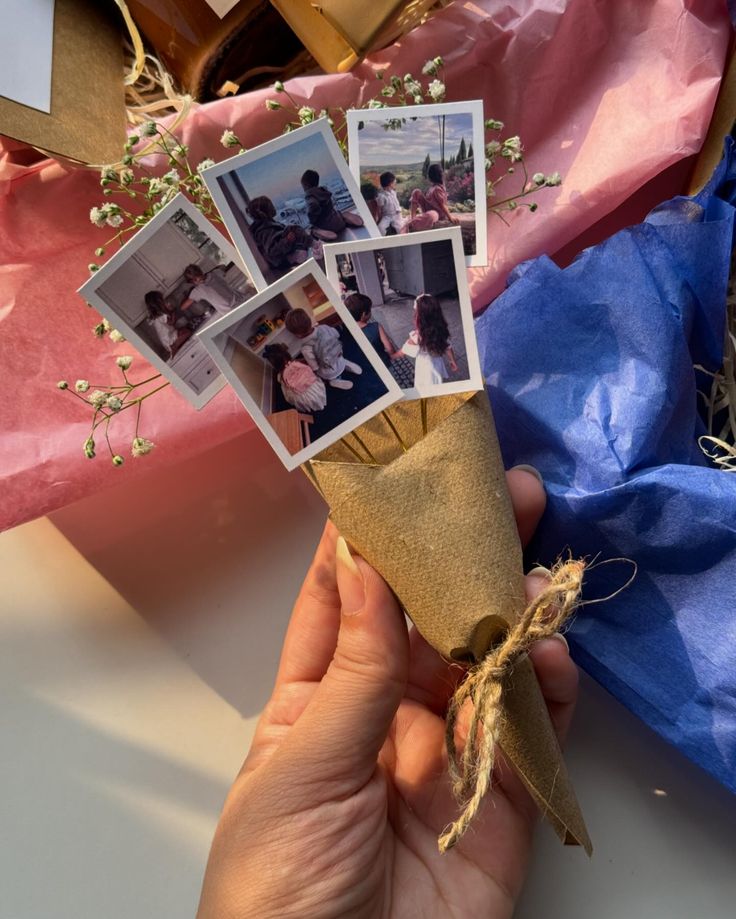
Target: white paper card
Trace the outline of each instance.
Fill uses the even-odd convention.
[[[236,6],[239,0],[206,0],[207,3],[221,19],[233,8]]]
[[[51,112],[51,95],[54,7],[54,0],[0,0],[0,10],[4,27],[0,31],[0,95],[22,104],[47,113]]]

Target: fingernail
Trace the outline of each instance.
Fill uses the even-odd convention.
[[[554,639],[559,640],[565,647],[569,654],[569,645],[565,637],[562,633],[556,632],[550,637]]]
[[[361,573],[352,556],[346,542],[342,536],[338,536],[336,547],[336,572],[338,588],[341,600],[342,611],[344,615],[348,616],[356,614],[363,608],[365,601],[365,592],[363,579]]]
[[[537,565],[528,572],[527,571],[527,576],[532,576],[543,577],[547,579],[551,579],[551,571],[545,567],[540,565]]]
[[[538,469],[531,465],[527,464],[521,464],[513,466],[511,471],[516,470],[523,471],[528,473],[534,476],[540,483],[540,484],[544,484],[543,478],[541,474]]]

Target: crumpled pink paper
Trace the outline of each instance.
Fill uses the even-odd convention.
[[[522,135],[529,173],[560,171],[565,184],[541,193],[539,213],[516,212],[509,230],[494,216],[489,217],[489,267],[470,271],[474,307],[481,308],[501,290],[509,270],[521,260],[556,251],[590,228],[669,166],[699,150],[704,138],[720,83],[731,27],[722,0],[533,0],[457,2],[349,74],[295,79],[287,86],[292,95],[312,106],[358,107],[375,92],[375,68],[394,73],[418,72],[426,59],[440,54],[445,60],[449,100],[483,98],[487,116],[505,121],[503,136]],[[6,528],[50,511],[119,480],[194,455],[253,426],[232,391],[225,390],[198,414],[174,390],[166,390],[144,407],[141,433],[159,445],[147,458],[131,459],[129,420],[122,418],[111,426],[115,449],[128,457],[124,466],[116,469],[100,450],[95,461],[85,460],[81,447],[89,431],[90,413],[73,397],[56,389],[57,380],[85,378],[98,385],[117,378],[113,355],[132,352],[129,345],[94,340],[90,328],[98,319],[74,291],[86,279],[93,250],[107,237],[88,222],[88,209],[102,201],[97,173],[47,160],[32,166],[17,165],[17,144],[7,141],[0,145],[0,440],[2,494],[0,528]],[[218,141],[223,130],[231,126],[249,148],[281,132],[282,114],[265,111],[264,101],[273,94],[264,91],[211,103],[193,112],[181,132],[196,162],[207,156],[222,160],[227,154]],[[148,373],[146,362],[136,357],[134,371]]]

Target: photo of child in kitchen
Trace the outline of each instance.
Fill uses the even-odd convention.
[[[310,272],[263,303],[239,321],[234,322],[215,336],[216,345],[238,381],[291,455],[296,455],[314,442],[327,436],[346,421],[387,395],[389,389],[368,358],[364,347],[344,324],[330,297]]]
[[[316,122],[314,126],[294,132],[294,136],[264,145],[206,171],[204,178],[216,201],[235,243],[246,263],[263,280],[262,287],[270,284],[310,257],[322,259],[322,244],[366,238],[376,234],[369,212],[339,153],[333,149],[320,126]]]
[[[146,229],[95,274],[82,291],[85,296],[88,285],[93,288],[94,298],[106,307],[110,324],[132,341],[146,358],[171,379],[183,385],[184,392],[197,399],[220,375],[212,359],[196,336],[198,331],[249,299],[255,292],[255,286],[236,261],[236,253],[189,204],[173,202],[171,206],[158,214]]]
[[[402,389],[427,393],[444,384],[461,382],[470,379],[465,331],[459,295],[455,253],[451,239],[415,243],[409,238],[400,244],[382,247],[378,241],[376,247],[336,255],[336,263],[343,300],[369,341]]]

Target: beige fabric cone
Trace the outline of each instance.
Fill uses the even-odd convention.
[[[485,392],[424,400],[426,418],[422,418],[422,400],[399,403],[318,456],[306,468],[331,507],[331,517],[347,541],[382,574],[425,639],[446,658],[469,662],[481,660],[492,643],[525,608],[521,547],[506,484],[495,428]],[[591,845],[531,663],[522,657],[505,682],[501,746],[560,837],[591,852]]]

